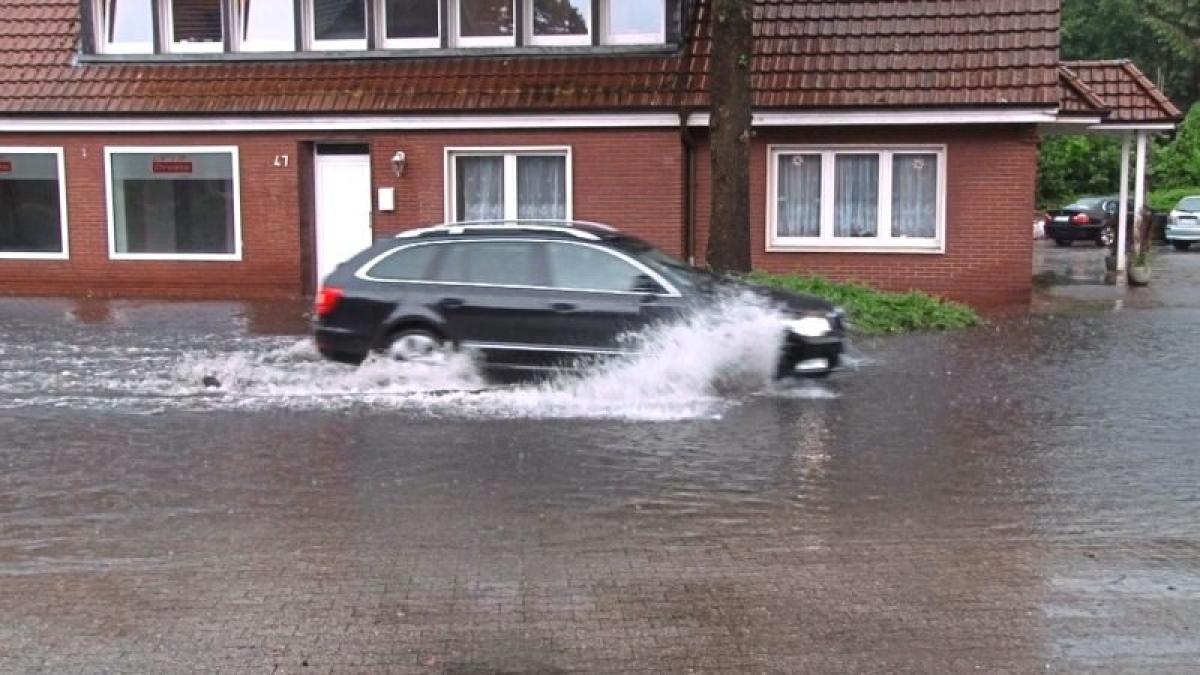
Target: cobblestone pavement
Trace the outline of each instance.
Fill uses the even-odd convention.
[[[214,405],[127,404],[148,397],[145,387],[125,386],[139,362],[160,369],[163,344],[221,350],[223,335],[286,334],[298,329],[286,308],[7,300],[0,305],[0,468],[0,671],[533,673],[718,672],[1194,672],[1200,660],[1200,413],[1198,252],[1160,256],[1157,286],[1117,297],[1115,291],[1064,287],[1045,293],[1034,312],[998,317],[984,330],[864,341],[865,364],[825,385],[741,396],[714,415],[671,421],[532,419],[527,415],[457,415],[443,407]],[[122,401],[98,406],[78,379],[104,379]]]

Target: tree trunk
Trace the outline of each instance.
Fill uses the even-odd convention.
[[[752,134],[752,97],[750,76],[753,52],[752,14],[754,0],[712,0],[713,22],[709,81],[711,96],[710,155],[712,180],[710,229],[707,247],[707,264],[718,272],[749,272],[751,265],[749,208],[750,204],[749,151]]]

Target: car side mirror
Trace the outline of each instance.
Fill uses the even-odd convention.
[[[635,279],[633,288],[633,292],[644,294],[652,294],[656,295],[666,293],[660,284],[647,274],[640,274]]]

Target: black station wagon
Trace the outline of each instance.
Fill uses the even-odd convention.
[[[599,224],[551,221],[454,223],[409,232],[381,241],[339,266],[324,282],[317,296],[315,337],[319,351],[327,358],[356,365],[374,351],[402,360],[424,360],[450,347],[480,351],[489,370],[539,370],[568,367],[582,359],[622,355],[630,347],[620,336],[714,303],[728,291],[747,291],[766,298],[790,317],[779,327],[782,335],[779,374],[824,376],[838,368],[843,348],[844,328],[841,313],[822,300],[725,279],[687,265],[637,239]]]

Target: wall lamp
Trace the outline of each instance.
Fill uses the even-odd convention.
[[[398,151],[391,157],[391,163],[396,176],[399,177],[403,175],[407,164],[407,157],[405,151]]]

